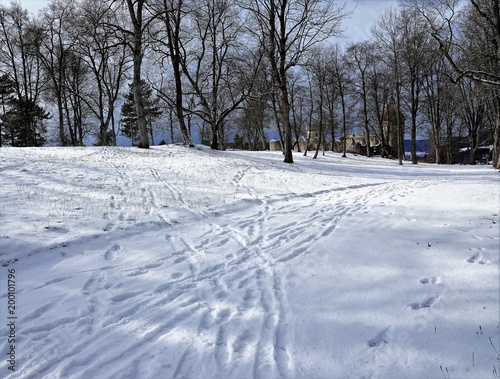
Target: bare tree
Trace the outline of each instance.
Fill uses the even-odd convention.
[[[312,96],[312,87],[309,72],[304,73],[300,70],[296,72],[290,72],[288,81],[291,113],[291,124],[292,132],[295,138],[294,144],[298,152],[301,152],[301,147],[300,140],[304,137],[304,133],[308,127],[312,127],[313,122],[314,102]],[[309,146],[309,142],[310,132],[304,149],[304,156],[306,156]]]
[[[393,8],[386,11],[372,30],[373,34],[377,40],[382,56],[382,60],[391,68],[392,86],[396,99],[396,108],[395,112],[397,127],[397,146],[391,146],[391,148],[396,149],[398,157],[399,164],[403,165],[404,145],[404,124],[401,113],[403,74],[401,51],[401,42],[404,25],[396,10]]]
[[[479,145],[479,140],[480,132],[485,128],[486,114],[486,98],[487,94],[483,86],[479,83],[469,79],[467,79],[460,82],[459,85],[460,92],[462,96],[462,110],[461,114],[468,132],[470,151],[469,164],[473,165],[476,164],[476,152]]]
[[[105,0],[111,10],[117,14],[118,18],[116,23],[105,23],[104,25],[112,29],[121,40],[130,50],[132,56],[133,66],[133,78],[132,83],[133,87],[135,108],[138,119],[139,135],[139,148],[149,148],[148,127],[147,119],[144,108],[144,97],[141,91],[142,69],[148,27],[155,19],[157,15],[150,6],[150,0]],[[127,18],[124,13],[128,14]]]
[[[88,66],[84,62],[81,56],[73,52],[68,52],[66,59],[64,78],[63,106],[64,108],[67,126],[69,131],[71,140],[73,145],[79,145],[83,146],[84,142],[84,138],[88,135],[90,131],[86,124],[86,121],[90,113],[86,103],[82,94],[88,91],[85,89],[89,76]]]
[[[240,130],[249,145],[250,150],[265,150],[267,147],[267,140],[265,130],[271,116],[269,112],[269,106],[272,90],[272,86],[266,65],[261,65],[257,74],[255,77],[252,91],[246,101],[239,118]]]
[[[377,128],[373,128],[373,132],[378,136],[381,144],[381,153],[382,157],[386,157],[391,154],[388,141],[390,130],[386,131],[384,125],[385,119],[388,114],[387,106],[391,95],[391,79],[390,69],[382,59],[382,52],[376,49],[376,44],[372,42],[371,45],[373,60],[369,67],[367,75],[367,94],[368,110],[371,118],[375,120]],[[387,124],[387,129],[390,127]]]
[[[421,100],[424,82],[426,76],[429,68],[429,63],[433,58],[435,52],[431,49],[429,32],[427,32],[425,22],[419,13],[413,10],[402,9],[398,16],[401,18],[402,31],[400,48],[401,52],[400,54],[404,78],[403,84],[406,94],[404,98],[411,117],[410,124],[411,141],[410,142],[410,158],[413,164],[417,164],[416,139],[417,141],[417,119],[420,113],[421,107]]]
[[[44,71],[50,81],[50,91],[57,104],[60,143],[64,146],[68,144],[75,145],[79,144],[70,125],[65,126],[65,99],[67,93],[65,73],[74,42],[68,38],[68,24],[74,10],[75,5],[73,1],[52,0],[47,7],[42,10],[42,15],[38,22],[34,33],[35,43],[37,47],[37,53],[43,65]]]
[[[228,0],[205,0],[202,4],[196,3],[196,7],[191,10],[195,27],[193,31],[197,38],[183,48],[189,51],[182,63],[184,73],[191,87],[199,102],[199,107],[194,113],[211,127],[212,133],[211,147],[216,150],[224,148],[227,121],[232,114],[241,107],[250,94],[258,72],[262,54],[260,50],[254,48],[248,43],[244,43],[245,34],[244,22],[239,15],[240,11],[235,2]]]
[[[327,135],[330,139],[331,151],[335,151],[336,139],[336,135],[338,123],[338,112],[339,96],[339,92],[335,83],[336,83],[335,75],[334,71],[330,70],[327,72],[326,83],[326,89],[324,94],[325,108],[325,121],[327,129],[325,132],[325,145],[327,142]]]
[[[347,14],[344,10],[346,3],[338,4],[333,0],[252,0],[248,8],[253,14],[257,23],[258,37],[265,48],[270,63],[274,81],[280,93],[281,116],[284,132],[284,162],[293,164],[292,146],[292,130],[290,120],[290,110],[287,72],[293,67],[301,63],[302,56],[315,45],[335,35],[340,35],[340,24]]]
[[[404,5],[415,8],[424,16],[431,30],[431,34],[438,42],[441,50],[456,74],[452,79],[456,83],[464,77],[490,87],[491,95],[494,102],[493,107],[496,111],[493,132],[493,166],[500,169],[500,2],[496,0],[469,0],[464,12],[459,13],[458,8],[461,0],[401,0]],[[474,42],[482,47],[479,49],[471,49],[470,42],[463,45],[465,41]],[[457,60],[458,56],[468,56],[474,59],[462,60]]]
[[[433,59],[432,60],[429,71],[425,77],[424,96],[424,113],[427,120],[430,125],[432,133],[431,135],[434,148],[435,160],[436,165],[442,163],[443,132],[444,116],[444,108],[443,104],[446,100],[444,97],[446,84],[444,79],[445,67],[445,63],[441,56]]]
[[[316,139],[315,153],[312,159],[317,159],[320,148],[325,146],[326,117],[327,113],[326,108],[327,103],[326,99],[328,91],[330,69],[332,69],[331,62],[331,48],[319,48],[312,49],[312,54],[311,58],[306,66],[311,75],[311,91],[315,96],[310,99],[317,104],[315,112],[316,117],[314,121],[314,125],[311,124],[310,127],[315,134]]]
[[[329,56],[330,68],[334,79],[333,84],[338,95],[338,99],[340,103],[341,115],[342,123],[341,121],[343,135],[342,140],[343,140],[342,149],[342,157],[347,157],[347,145],[348,121],[350,110],[350,99],[352,92],[352,74],[349,70],[346,60],[346,56],[338,44],[330,52]]]
[[[168,57],[171,65],[173,78],[175,86],[174,106],[180,131],[185,145],[194,146],[191,135],[186,125],[184,105],[184,93],[182,79],[183,66],[182,62],[186,61],[186,53],[183,44],[188,41],[182,41],[182,37],[189,39],[185,30],[186,26],[185,20],[189,13],[190,3],[182,0],[160,0],[156,7],[161,23],[160,31],[153,32],[156,48],[163,57]],[[163,88],[155,86],[155,88],[163,98],[170,97],[170,94],[163,93]]]
[[[454,161],[455,148],[454,147],[454,138],[456,129],[459,123],[459,116],[457,111],[459,102],[455,85],[447,81],[447,84],[444,88],[443,93],[443,114],[444,122],[446,130],[446,160],[447,164],[452,164]]]
[[[353,82],[357,93],[361,101],[362,110],[361,111],[364,129],[365,129],[366,141],[366,154],[369,158],[371,156],[370,133],[370,129],[368,107],[368,75],[370,66],[374,63],[372,51],[373,47],[368,41],[353,44],[348,47],[347,52],[348,61],[350,61],[351,65],[355,67],[356,78]]]
[[[83,0],[80,4],[77,21],[73,26],[74,37],[77,42],[75,49],[81,56],[90,71],[93,85],[86,94],[80,94],[81,98],[87,105],[99,122],[99,129],[97,133],[97,145],[116,145],[116,137],[115,112],[116,106],[129,64],[126,48],[115,35],[108,25],[117,23],[115,19],[115,14],[106,4],[99,0]]]

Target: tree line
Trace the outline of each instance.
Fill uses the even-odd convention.
[[[377,141],[382,155],[396,157],[403,162],[405,134],[411,138],[410,161],[417,163],[417,138],[428,135],[432,141],[435,163],[453,163],[457,136],[466,136],[470,150],[469,163],[475,164],[476,150],[483,144],[493,145],[493,165],[500,168],[500,20],[498,0],[402,0],[399,6],[388,9],[376,22],[369,39],[353,43],[332,43],[334,37],[349,36],[349,28],[341,29],[352,11],[342,0],[52,0],[38,15],[31,15],[16,2],[0,8],[0,146],[42,146],[49,140],[63,146],[80,146],[89,136],[99,145],[115,145],[119,132],[130,137],[139,147],[146,148],[152,143],[159,123],[167,129],[170,140],[193,146],[193,134],[209,142],[213,149],[225,149],[232,140],[250,149],[266,149],[269,129],[279,137],[285,162],[293,163],[292,149],[300,149],[302,137],[315,134],[316,157],[321,146],[345,151],[349,134],[362,131],[366,140],[365,154],[372,155],[371,141]]]

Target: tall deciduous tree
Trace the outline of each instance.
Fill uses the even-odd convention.
[[[404,27],[402,23],[402,19],[394,8],[391,8],[379,19],[372,31],[382,52],[382,58],[387,65],[391,68],[392,86],[395,97],[395,110],[397,129],[397,141],[396,146],[391,146],[391,148],[397,151],[398,160],[400,165],[403,165],[404,145],[404,121],[401,116],[403,75],[402,59],[401,44]]]
[[[367,94],[368,106],[368,110],[371,118],[376,120],[376,127],[373,131],[378,135],[381,145],[381,153],[382,157],[386,157],[391,154],[389,144],[389,134],[390,130],[386,130],[385,125],[385,115],[388,115],[387,107],[391,94],[391,78],[390,69],[383,60],[383,52],[376,49],[376,42],[370,42],[371,52],[373,56],[373,60],[369,68],[367,75],[367,84],[368,90]]]
[[[479,146],[479,137],[481,132],[485,126],[487,108],[486,110],[486,99],[487,93],[481,83],[468,79],[460,81],[459,86],[460,92],[462,96],[462,102],[461,115],[468,132],[470,151],[469,164],[473,165],[476,164],[476,152]]]
[[[368,80],[369,68],[373,63],[373,56],[371,52],[372,48],[371,44],[367,41],[354,44],[348,47],[347,52],[348,59],[355,70],[355,80],[353,80],[354,86],[356,89],[357,94],[361,100],[361,110],[363,125],[365,130],[366,142],[366,154],[369,158],[371,156],[370,133],[370,129],[368,107]]]
[[[43,65],[45,75],[47,76],[51,96],[55,101],[57,105],[57,109],[59,132],[59,141],[61,145],[79,145],[72,131],[70,125],[65,126],[65,97],[67,96],[66,77],[73,41],[68,38],[69,23],[75,8],[75,1],[52,0],[47,7],[42,10],[42,14],[37,23],[35,31],[33,34],[38,56]]]
[[[313,159],[317,159],[320,148],[325,146],[326,116],[326,97],[328,92],[329,78],[329,73],[331,69],[331,58],[330,49],[319,48],[313,50],[312,58],[307,66],[308,70],[311,74],[312,78],[312,85],[315,95],[314,100],[317,104],[315,124],[314,130],[317,134],[317,140],[315,152]]]
[[[142,70],[147,33],[150,24],[155,19],[156,15],[150,6],[150,1],[146,0],[107,0],[115,13],[124,16],[119,18],[118,22],[114,24],[106,24],[116,31],[121,37],[123,42],[130,50],[133,63],[133,77],[132,82],[134,97],[134,104],[138,120],[138,124],[140,140],[138,146],[140,148],[149,148],[149,143],[146,114],[144,108],[144,102],[143,95],[141,91],[142,74]]]
[[[212,131],[211,147],[216,150],[224,147],[226,137],[225,126],[228,119],[237,109],[241,108],[244,102],[250,95],[258,73],[261,56],[260,50],[253,48],[251,43],[245,43],[244,24],[240,14],[240,9],[233,0],[203,0],[192,12],[195,38],[188,46],[184,45],[189,54],[182,63],[184,73],[199,103],[199,107],[195,111],[198,117],[210,126]]]
[[[432,35],[438,42],[442,52],[455,72],[452,80],[456,82],[464,78],[480,83],[490,88],[490,95],[493,102],[494,117],[493,138],[493,166],[500,169],[500,2],[496,0],[467,0],[464,11],[458,12],[461,0],[403,0],[404,4],[418,10],[426,19]],[[464,56],[470,59],[456,59]],[[477,48],[471,48],[471,44],[475,44]]]
[[[348,124],[348,120],[350,108],[349,100],[352,93],[352,80],[351,73],[348,69],[345,55],[338,44],[331,51],[329,61],[334,80],[334,85],[338,94],[338,98],[340,103],[342,132],[343,136],[342,138],[343,142],[342,147],[342,157],[347,157],[347,144]]]
[[[75,49],[89,68],[92,85],[85,94],[80,93],[80,97],[87,105],[99,123],[97,134],[97,145],[116,145],[116,137],[115,112],[118,100],[129,64],[130,60],[127,54],[127,49],[116,36],[114,31],[108,25],[117,23],[116,14],[104,3],[100,0],[81,0],[79,9],[77,21],[72,31],[77,42]]]
[[[419,13],[413,10],[404,9],[398,14],[402,28],[400,47],[401,51],[400,55],[404,78],[403,86],[406,95],[404,99],[410,114],[410,132],[411,136],[410,147],[410,158],[413,164],[417,164],[417,153],[416,149],[417,131],[417,119],[420,113],[423,87],[425,78],[429,69],[429,63],[433,58],[435,52],[431,52],[430,37],[427,31],[425,22]]]
[[[281,115],[284,132],[284,162],[293,163],[292,147],[293,148],[287,73],[293,67],[299,64],[305,52],[309,51],[313,46],[333,36],[340,34],[340,24],[347,14],[345,10],[345,3],[339,4],[333,0],[251,0],[249,9],[253,14],[257,23],[258,36],[266,50],[275,84],[280,93]]]
[[[154,33],[155,43],[163,56],[168,57],[172,68],[172,73],[175,86],[174,106],[180,131],[185,145],[194,146],[191,134],[186,124],[184,106],[184,94],[182,78],[183,63],[186,59],[182,38],[187,35],[185,29],[187,24],[185,21],[187,17],[189,7],[184,0],[161,0],[157,6],[157,10],[161,24],[159,31]],[[164,92],[162,97],[170,97],[170,95]],[[157,88],[158,91],[164,91],[164,88]]]
[[[304,136],[304,133],[313,126],[313,122],[314,102],[312,96],[311,76],[308,71],[304,73],[301,69],[296,72],[291,72],[289,76],[289,91],[291,114],[291,124],[292,132],[295,138],[295,146],[298,152],[301,152],[301,140]],[[308,139],[306,142],[304,150],[304,156],[306,156],[309,148],[309,138],[311,133],[307,134]]]
[[[262,64],[255,78],[252,91],[245,102],[243,109],[240,113],[239,124],[241,133],[248,144],[250,150],[265,150],[267,146],[267,142],[265,130],[270,118],[270,113],[269,104],[272,92],[272,86],[269,79],[267,67]]]

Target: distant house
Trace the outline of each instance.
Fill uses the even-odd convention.
[[[300,149],[303,150],[316,150],[320,141],[320,129],[319,125],[310,125],[307,129],[305,138],[303,137],[299,139]],[[325,144],[324,146],[325,136],[325,130],[323,130],[323,135],[321,139],[321,144],[319,147],[320,150],[325,150]],[[309,142],[308,146],[306,147],[307,142]]]

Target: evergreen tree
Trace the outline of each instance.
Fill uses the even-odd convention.
[[[133,86],[129,83],[129,92],[126,94],[124,103],[121,110],[121,133],[132,140],[132,144],[138,144],[140,140],[138,120],[134,100]],[[144,102],[144,108],[147,125],[148,133],[151,139],[151,142],[154,146],[154,135],[153,122],[161,116],[161,111],[158,98],[152,98],[153,91],[150,85],[143,80],[141,80],[141,89]]]
[[[5,113],[4,121],[6,128],[10,130],[11,145],[18,147],[37,147],[42,146],[46,143],[45,134],[47,131],[43,121],[51,117],[49,113],[32,100],[12,98],[9,102],[10,107],[9,111]]]
[[[43,121],[50,118],[50,114],[47,112],[33,100],[15,97],[15,83],[6,75],[1,75],[0,80],[0,146],[8,141],[11,146],[41,146],[45,144],[46,140],[44,135],[47,131]]]
[[[3,144],[3,138],[9,136],[5,127],[6,125],[6,117],[8,108],[8,104],[12,101],[15,90],[13,81],[5,74],[0,77],[0,107],[1,105],[0,114],[0,148]]]

